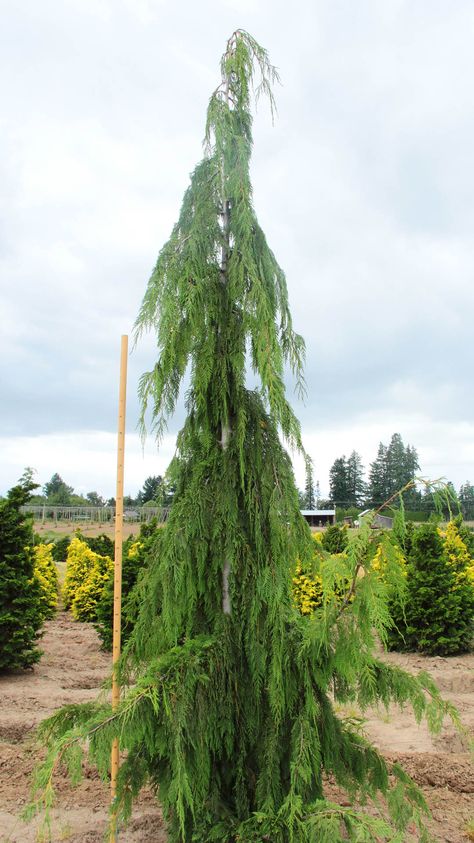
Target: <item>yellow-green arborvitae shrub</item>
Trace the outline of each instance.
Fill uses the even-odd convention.
[[[372,559],[371,565],[371,569],[376,572],[380,579],[387,581],[391,581],[392,577],[390,573],[390,566],[394,565],[399,567],[402,576],[405,580],[407,576],[407,564],[406,559],[399,546],[395,544],[387,543],[378,545],[375,553]],[[390,550],[390,556],[387,552],[388,547]],[[396,580],[398,583],[398,576]]]
[[[95,621],[97,616],[96,613],[97,607],[101,600],[103,595],[105,586],[109,578],[109,572],[113,565],[112,561],[107,557],[102,557],[95,553],[96,559],[96,563],[92,566],[84,583],[77,589],[71,605],[71,613],[76,620],[83,621]]]
[[[336,553],[330,554],[324,551],[322,544],[323,533],[316,532],[311,534],[314,542],[313,564],[303,566],[299,560],[297,561],[292,580],[293,586],[293,596],[295,604],[302,615],[308,615],[325,603],[332,602],[340,603],[349,586],[349,581],[345,571],[345,564],[346,558],[345,553]],[[324,584],[322,576],[325,572],[325,564],[331,559],[332,575],[328,578],[332,581],[328,588],[328,583]]]
[[[350,566],[347,549],[340,553],[327,553],[321,543],[322,533],[313,533],[314,547],[313,564],[304,566],[298,560],[293,573],[293,594],[295,603],[301,614],[308,615],[318,608],[331,603],[340,604],[345,600],[352,602],[354,598],[351,585]],[[386,538],[374,547],[374,543],[369,547],[365,566],[360,567],[358,578],[371,574],[380,584],[380,589],[400,589],[400,583],[407,578],[407,562],[400,548]]]
[[[110,570],[113,569],[113,561],[108,557],[99,555],[90,549],[86,543],[75,537],[71,542],[68,550],[65,581],[63,589],[63,596],[65,608],[69,608],[74,618],[81,621],[96,621],[96,608],[102,597],[105,585],[108,579]]]
[[[58,572],[52,556],[53,543],[47,544],[38,544],[34,549],[34,578],[38,583],[40,590],[40,605],[43,618],[48,619],[53,617],[57,608],[59,587],[58,584]]]
[[[444,531],[439,531],[444,543],[445,553],[449,562],[456,572],[458,584],[467,581],[474,589],[474,560],[471,556],[469,550],[460,533],[459,528],[455,521],[450,521]]]
[[[322,590],[322,580],[319,575],[303,571],[301,563],[297,562],[293,578],[293,595],[295,603],[302,615],[307,615],[314,611],[322,602],[323,591]]]

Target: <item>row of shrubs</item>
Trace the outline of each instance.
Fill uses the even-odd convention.
[[[63,537],[51,549],[52,560],[66,563],[66,570],[62,593],[63,608],[70,611],[75,620],[94,623],[105,649],[112,649],[112,639],[114,578],[114,542],[106,535],[90,538],[77,533],[72,537]],[[138,537],[130,537],[123,543],[122,558],[122,642],[126,641],[135,623],[136,607],[134,600],[134,587],[142,570],[146,565],[149,553],[159,540],[161,528],[157,526],[156,519],[141,525]]]
[[[449,655],[468,651],[472,644],[474,605],[474,535],[459,518],[451,521],[444,530],[433,523],[416,526],[412,523],[395,522],[394,530],[383,534],[375,532],[358,576],[372,574],[393,595],[388,604],[393,622],[386,643],[390,649]],[[110,649],[112,641],[113,585],[113,565],[110,556],[102,555],[91,547],[103,549],[109,540],[105,536],[90,541],[76,536],[68,545],[66,575],[63,592],[64,604],[77,620],[94,622],[104,647]],[[314,533],[314,554],[310,563],[297,562],[293,575],[293,591],[295,603],[303,616],[316,613],[331,601],[337,604],[354,597],[350,594],[352,574],[349,534],[347,528],[333,525],[321,533]],[[153,524],[143,525],[138,539],[130,539],[124,544],[122,630],[123,641],[128,638],[135,622],[137,610],[134,588],[153,548],[157,553],[160,530]],[[331,588],[324,588],[323,578],[330,569]]]
[[[450,655],[467,652],[473,645],[474,595],[474,535],[459,516],[442,529],[433,522],[416,527],[412,522],[395,521],[394,531],[384,533],[383,538],[376,532],[358,574],[376,576],[388,591],[388,602],[392,623],[386,642],[389,649],[401,651],[418,651],[428,654]],[[304,565],[297,561],[293,581],[296,604],[303,615],[310,615],[328,607],[332,600],[336,604],[352,598],[351,587],[350,543],[347,529],[334,524],[323,533],[314,533],[315,546],[313,559]],[[329,566],[331,570],[332,588],[325,588],[324,580]]]
[[[44,629],[45,621],[53,617],[61,601],[77,620],[85,620],[95,622],[105,648],[110,648],[112,643],[113,571],[114,542],[105,535],[94,538],[85,538],[79,534],[49,542],[33,532],[33,519],[24,510],[36,485],[28,469],[15,487],[9,490],[6,497],[0,500],[0,672],[31,667],[39,660],[42,654],[39,645]],[[123,590],[122,635],[126,639],[135,622],[136,609],[131,609],[134,586],[145,563],[150,547],[159,540],[160,531],[155,521],[142,526],[138,539],[130,538],[123,545]],[[66,563],[65,585],[60,589],[58,573],[59,563]]]
[[[390,649],[419,651],[429,654],[453,654],[467,651],[472,645],[474,605],[474,535],[458,518],[442,529],[431,523],[416,527],[396,520],[393,531],[381,535],[375,531],[358,575],[374,579],[394,598],[388,601],[393,623],[386,642]],[[5,560],[0,564],[5,607],[0,607],[0,625],[4,642],[0,650],[0,669],[29,666],[39,659],[41,653],[33,643],[40,637],[43,622],[54,615],[60,598],[56,562],[66,562],[66,572],[61,601],[76,620],[92,622],[96,626],[105,649],[111,649],[112,641],[114,542],[105,535],[87,539],[79,534],[48,543],[34,543],[32,530],[19,513],[23,488],[18,487],[2,505],[0,530]],[[323,532],[314,534],[314,552],[311,561],[296,562],[293,574],[293,593],[296,606],[303,615],[313,615],[353,598],[353,544],[358,537],[350,538],[346,528],[333,525]],[[154,522],[142,526],[139,537],[127,539],[123,548],[123,567],[122,640],[126,641],[134,626],[138,610],[136,586],[151,554],[157,555],[161,531]],[[16,560],[9,568],[8,559]]]

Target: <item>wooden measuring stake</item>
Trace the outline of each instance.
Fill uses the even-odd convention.
[[[128,358],[128,336],[124,335],[121,339],[120,384],[119,391],[118,428],[115,527],[114,587],[113,614],[113,645],[112,664],[113,668],[112,689],[112,709],[116,710],[120,701],[120,686],[117,674],[117,670],[121,647],[121,600],[122,576],[123,511],[124,465],[125,439],[126,399],[127,364]],[[117,839],[117,820],[115,803],[117,788],[117,779],[119,767],[119,741],[115,739],[112,746],[111,761],[111,789],[112,811],[110,842],[114,843]]]

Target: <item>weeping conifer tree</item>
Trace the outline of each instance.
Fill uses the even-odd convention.
[[[174,409],[185,372],[190,369],[186,422],[178,438],[177,485],[169,518],[147,575],[141,582],[141,611],[121,664],[122,680],[130,686],[116,714],[105,702],[67,708],[50,719],[43,729],[51,750],[37,777],[38,805],[52,802],[54,769],[60,757],[77,773],[81,742],[105,776],[108,772],[110,745],[117,734],[126,757],[120,771],[117,806],[126,817],[133,798],[145,783],[153,785],[163,808],[170,843],[260,841],[402,840],[408,823],[418,821],[425,804],[413,783],[395,764],[389,767],[356,727],[335,715],[334,702],[357,700],[362,707],[379,702],[412,702],[418,717],[426,713],[435,727],[448,709],[427,676],[414,678],[374,658],[374,628],[382,634],[389,625],[387,584],[369,568],[374,534],[363,528],[342,559],[327,558],[321,569],[323,601],[311,617],[301,617],[292,598],[292,571],[298,560],[309,567],[313,560],[311,534],[301,516],[290,460],[280,441],[280,433],[292,446],[302,449],[299,425],[285,396],[284,368],[288,363],[302,388],[303,340],[293,331],[284,276],[253,211],[249,164],[252,144],[250,103],[254,80],[273,108],[272,84],[277,77],[266,53],[247,32],[237,30],[230,39],[221,63],[222,81],[210,100],[207,118],[205,155],[194,171],[177,222],[156,263],[137,322],[137,334],[151,330],[157,335],[158,359],[152,370],[143,376],[140,388],[144,415],[150,409],[158,437]],[[329,773],[352,798],[387,797],[388,820],[327,802],[324,795],[324,775]],[[261,381],[258,390],[246,387],[246,360]]]

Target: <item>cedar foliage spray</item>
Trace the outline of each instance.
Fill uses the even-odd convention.
[[[178,438],[177,483],[172,508],[156,554],[141,585],[142,608],[122,661],[122,680],[130,685],[116,714],[105,704],[69,707],[51,718],[43,728],[51,750],[37,777],[38,805],[52,803],[54,769],[61,757],[78,773],[81,742],[103,774],[107,776],[111,741],[118,735],[126,756],[119,775],[118,803],[125,817],[139,788],[151,782],[162,805],[170,843],[338,841],[404,840],[404,829],[424,811],[423,798],[398,765],[387,765],[354,724],[337,716],[333,704],[355,699],[362,707],[381,701],[413,702],[418,718],[427,711],[434,726],[447,709],[428,677],[414,678],[374,658],[374,629],[382,634],[389,624],[387,585],[369,569],[374,539],[369,528],[363,528],[341,559],[329,557],[320,572],[323,595],[320,608],[309,617],[302,617],[292,596],[292,577],[297,564],[311,565],[313,546],[310,533],[300,514],[291,463],[278,435],[302,451],[299,425],[284,393],[284,368],[288,363],[302,389],[303,340],[292,329],[285,279],[253,211],[249,164],[252,145],[251,95],[254,88],[273,104],[272,83],[278,78],[265,50],[245,31],[232,34],[221,62],[222,81],[208,103],[204,157],[194,170],[176,225],[159,255],[136,323],[137,335],[152,329],[157,340],[157,362],[139,384],[144,416],[149,409],[159,437],[175,407],[185,370],[190,371],[186,422]],[[322,774],[329,772],[351,797],[386,796],[389,820],[326,801]],[[246,361],[260,381],[258,390],[246,387]],[[347,594],[335,596],[335,582],[347,582]]]

